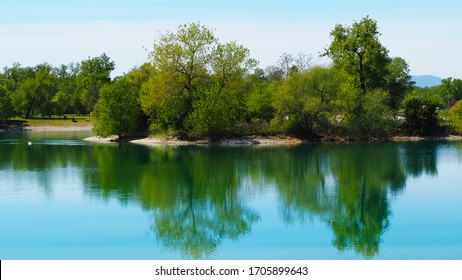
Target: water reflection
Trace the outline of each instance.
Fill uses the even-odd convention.
[[[335,236],[333,244],[341,251],[351,248],[365,257],[372,257],[378,253],[381,235],[388,229],[390,210],[388,192],[397,192],[405,186],[405,173],[396,145],[386,144],[379,148],[368,145],[356,145],[346,150],[336,146],[332,151],[331,158],[332,162],[331,169],[336,182],[336,196],[332,198],[334,202],[330,214],[329,221]]]
[[[143,171],[142,181],[143,197],[149,198],[149,202],[145,201],[154,211],[154,222],[153,229],[161,243],[170,248],[180,250],[184,255],[199,258],[212,254],[223,239],[231,239],[236,240],[250,231],[252,224],[259,220],[259,215],[244,204],[244,200],[239,197],[239,183],[245,174],[241,174],[237,168],[239,158],[233,157],[230,153],[208,149],[166,149],[152,149],[150,154],[153,165]]]
[[[419,177],[423,174],[434,176],[438,175],[437,174],[437,151],[434,144],[430,142],[419,142],[415,143],[409,143],[403,144],[404,148],[404,157],[406,167],[407,175],[415,177]]]
[[[12,170],[26,170],[32,172],[40,172],[39,184],[49,189],[53,168],[76,167],[82,174],[86,195],[107,198],[117,198],[122,204],[137,203],[153,215],[151,228],[160,244],[169,250],[178,251],[186,258],[204,258],[216,252],[223,240],[237,240],[251,233],[252,227],[261,220],[261,214],[252,205],[248,197],[275,190],[278,194],[280,219],[288,226],[319,220],[330,228],[333,234],[332,244],[340,251],[352,250],[367,259],[379,254],[381,238],[390,226],[391,205],[390,200],[400,194],[406,185],[407,176],[437,175],[438,144],[432,143],[322,145],[307,145],[288,147],[165,147],[152,148],[132,145],[67,145],[56,143],[52,145],[33,145],[30,149],[25,145],[3,141],[0,145],[0,173]]]
[[[243,175],[236,169],[239,159],[226,152],[211,149],[182,148],[157,148],[151,149],[140,146],[122,145],[116,148],[104,147],[94,150],[94,155],[96,166],[95,172],[89,173],[86,177],[86,181],[92,192],[100,192],[104,196],[116,195],[121,201],[135,200],[153,213],[153,221],[152,229],[161,243],[172,250],[179,250],[185,257],[202,258],[212,254],[223,239],[237,239],[250,231],[252,224],[258,221],[259,217],[256,212],[244,205],[239,193],[239,185]]]

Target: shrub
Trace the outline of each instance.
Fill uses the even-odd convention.
[[[451,125],[454,133],[461,134],[462,134],[462,100],[460,101],[458,101],[449,111],[450,115],[449,116],[451,121]]]
[[[428,96],[422,95],[409,95],[404,101],[404,105],[406,118],[405,125],[409,133],[413,134],[422,135],[429,135],[435,133],[437,126],[438,120],[437,111],[436,113],[437,102],[432,98]]]

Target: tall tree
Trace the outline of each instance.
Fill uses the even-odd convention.
[[[30,118],[33,114],[40,113],[43,115],[51,115],[51,101],[56,91],[56,78],[52,73],[52,67],[48,64],[40,64],[33,68],[27,67],[23,69],[13,68],[11,74],[14,76],[13,79],[18,78],[16,83],[15,90],[11,96],[13,104],[17,112],[23,114],[25,118]]]
[[[80,71],[78,76],[80,87],[81,85],[82,102],[85,106],[86,112],[91,112],[98,100],[101,87],[105,84],[109,83],[111,80],[110,73],[114,70],[115,64],[104,52],[100,57],[89,58],[81,62]]]
[[[77,78],[80,71],[80,63],[71,63],[67,65],[63,64],[53,70],[54,74],[58,79],[57,83],[58,91],[52,100],[54,112],[55,114],[60,115],[67,113],[71,113],[84,112],[85,110],[84,106],[83,106],[80,94],[80,89]]]
[[[219,44],[213,52],[211,64],[214,75],[222,88],[229,88],[235,80],[243,79],[248,70],[255,67],[258,63],[255,59],[250,58],[250,50],[233,42],[229,42],[224,44]]]
[[[10,97],[7,90],[5,86],[7,80],[6,75],[2,74],[0,74],[0,124],[7,119],[13,116],[13,108],[12,106]]]
[[[388,74],[388,65],[390,61],[388,54],[388,50],[380,43],[379,38],[380,34],[378,30],[377,22],[365,16],[360,22],[354,22],[352,26],[336,25],[330,34],[332,41],[330,45],[322,55],[328,56],[333,60],[334,65],[343,69],[350,74],[355,87],[360,88],[362,95],[365,95],[368,91],[381,88],[385,85]]]
[[[281,84],[274,97],[274,106],[285,130],[291,133],[301,134],[305,136],[315,136],[321,134],[326,133],[335,114],[335,108],[337,107],[333,102],[344,78],[335,69],[319,67],[316,67],[303,73],[292,73],[287,80]]]
[[[239,109],[245,110],[243,91],[244,78],[248,70],[257,64],[256,60],[249,58],[249,50],[234,42],[219,43],[212,30],[197,23],[180,25],[175,33],[168,32],[155,41],[151,55],[155,73],[144,86],[141,101],[143,110],[150,118],[152,131],[161,132],[184,133],[197,136],[198,133],[191,133],[190,129],[208,133],[214,133],[215,127],[221,126],[215,122],[225,116],[233,116],[229,121],[235,123],[235,116],[239,116]],[[207,112],[213,112],[221,116],[208,124],[199,124],[195,119],[190,117],[193,112],[196,117],[200,117]],[[224,111],[217,111],[213,106],[215,101],[226,106]]]
[[[136,87],[129,83],[126,78],[120,78],[112,83],[104,85],[101,89],[100,95],[101,95],[95,108],[97,118],[94,129],[96,134],[105,137],[112,135],[116,135],[122,138],[131,135],[138,131],[141,109],[139,99],[139,92]]]
[[[221,136],[235,132],[238,124],[245,114],[246,110],[244,84],[244,77],[248,70],[257,64],[256,60],[249,58],[250,51],[242,46],[238,45],[234,42],[218,45],[212,54],[211,66],[213,73],[211,77],[214,83],[210,86],[207,85],[195,91],[194,99],[192,105],[193,109],[187,120],[191,136],[207,136],[212,137]]]
[[[154,44],[154,49],[151,54],[153,63],[157,71],[166,73],[172,79],[169,81],[179,85],[180,93],[183,94],[185,90],[190,93],[193,92],[194,82],[200,78],[206,75],[208,66],[212,58],[212,50],[216,47],[217,41],[212,31],[205,26],[195,23],[179,25],[177,33],[168,32],[162,35]]]
[[[462,80],[458,79],[453,79],[452,77],[448,77],[450,78],[443,79],[441,85],[439,86],[442,98],[444,101],[445,105],[448,109],[457,102],[457,101],[462,99]]]
[[[392,58],[388,66],[388,74],[386,84],[386,89],[389,93],[389,104],[392,109],[399,109],[400,105],[406,94],[412,91],[414,84],[409,73],[409,66],[407,62],[403,58],[399,57],[394,57],[396,58]]]
[[[322,55],[332,58],[334,67],[344,70],[348,77],[348,83],[344,85],[340,97],[343,109],[342,114],[345,118],[345,124],[348,134],[353,137],[364,136],[383,136],[391,132],[392,122],[388,121],[392,119],[394,111],[398,109],[404,96],[412,89],[412,84],[407,63],[401,58],[390,58],[387,50],[380,42],[377,22],[365,16],[360,22],[354,22],[352,26],[336,25],[330,34],[333,41]]]
[[[155,41],[153,51],[151,52],[152,62],[156,72],[145,85],[141,99],[143,111],[148,115],[151,121],[151,129],[159,132],[169,130],[183,130],[184,121],[192,109],[192,97],[195,89],[207,76],[207,71],[209,70],[212,57],[212,52],[217,44],[217,40],[210,29],[197,23],[180,25],[176,33],[169,32],[161,35],[159,39]]]

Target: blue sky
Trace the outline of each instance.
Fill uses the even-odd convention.
[[[147,52],[159,34],[168,30],[175,31],[179,24],[198,21],[212,28],[221,41],[235,40],[250,49],[253,57],[259,60],[261,68],[274,64],[282,53],[311,53],[315,57],[330,43],[329,32],[337,23],[349,25],[367,15],[378,21],[381,33],[381,41],[390,51],[390,56],[401,56],[410,64],[411,74],[430,74],[439,76],[462,78],[462,1],[441,0],[437,1],[422,0],[418,1],[395,0],[381,1],[352,0],[348,1],[332,0],[317,1],[287,0],[280,1],[272,0],[236,0],[232,1],[218,0],[44,0],[18,0],[12,1],[0,0],[0,66],[9,66],[14,62],[30,65],[46,62],[56,65],[79,61],[105,52],[116,62],[116,75],[128,71],[134,66],[147,61]]]

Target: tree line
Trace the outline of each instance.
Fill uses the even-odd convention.
[[[29,118],[39,116],[50,117],[53,115],[76,114],[88,114],[94,110],[95,105],[99,99],[99,91],[105,84],[109,84],[111,80],[110,74],[116,65],[105,53],[100,56],[86,59],[79,63],[72,63],[55,67],[45,63],[32,67],[28,66],[24,67],[17,63],[10,67],[5,67],[0,75],[0,119],[4,120],[14,116],[21,116],[25,118]]]
[[[154,43],[149,61],[121,76],[111,79],[110,74],[115,64],[106,54],[77,63],[54,68],[45,63],[34,67],[21,67],[18,63],[0,73],[0,120],[17,115],[26,117],[60,115],[68,113],[94,114],[96,118],[94,130],[100,136],[118,135],[122,138],[144,133],[194,138],[218,138],[252,134],[288,134],[306,138],[333,137],[339,136],[357,139],[388,136],[396,134],[433,134],[445,126],[462,133],[462,104],[457,103],[462,94],[462,81],[448,77],[440,86],[429,88],[417,88],[411,80],[408,63],[401,57],[390,57],[388,49],[381,44],[377,22],[368,16],[350,26],[337,24],[330,33],[331,43],[320,54],[332,60],[331,65],[318,65],[312,62],[311,56],[303,53],[295,55],[284,53],[276,64],[263,69],[258,68],[258,61],[250,57],[250,50],[235,42],[220,42],[211,29],[198,23],[181,24],[176,31],[163,33]],[[438,114],[437,108],[453,106],[449,112]]]

